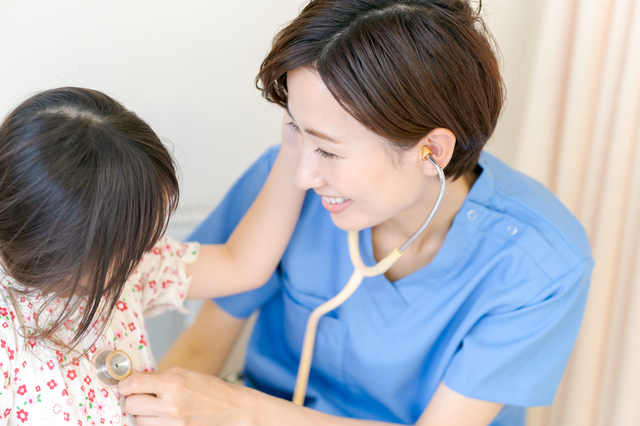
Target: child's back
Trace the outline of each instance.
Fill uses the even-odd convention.
[[[0,321],[0,369],[4,375],[4,388],[0,392],[0,417],[10,424],[65,424],[69,422],[75,425],[135,425],[131,417],[122,414],[116,387],[109,388],[100,384],[92,372],[91,359],[96,352],[103,349],[124,350],[131,358],[134,369],[142,371],[155,370],[156,363],[149,347],[143,316],[151,316],[169,309],[181,309],[190,282],[185,273],[185,265],[193,261],[197,254],[197,244],[183,244],[163,237],[152,252],[148,253],[128,280],[111,319],[102,333],[98,333],[107,319],[101,313],[95,320],[88,335],[69,354],[64,346],[48,341],[34,340],[20,331],[35,328],[34,314],[40,311],[39,322],[46,322],[57,317],[64,306],[64,300],[56,297],[49,299],[38,293],[10,299],[8,288],[19,291],[24,288],[8,277],[1,280]],[[82,303],[77,311],[53,337],[67,346],[75,336],[75,331],[87,303]]]

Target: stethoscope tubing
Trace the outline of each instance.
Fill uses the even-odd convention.
[[[354,268],[354,272],[345,286],[338,294],[312,311],[307,322],[293,397],[293,403],[302,406],[304,402],[311,366],[318,324],[321,317],[335,309],[347,300],[359,287],[364,277],[370,277],[384,274],[401,256],[406,249],[426,228],[433,218],[441,204],[444,195],[445,185],[445,178],[443,170],[429,155],[427,159],[431,161],[436,168],[440,182],[440,190],[438,198],[426,220],[421,224],[420,228],[401,245],[375,265],[368,267],[362,261],[359,248],[359,231],[348,231],[348,244],[350,257]]]

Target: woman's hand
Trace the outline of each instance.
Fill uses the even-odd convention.
[[[255,392],[247,388],[229,384],[215,377],[178,368],[173,368],[164,372],[142,373],[135,373],[119,384],[118,391],[126,397],[124,411],[137,417],[137,426],[167,426],[225,425],[243,426],[256,424],[251,417],[254,404],[251,400],[251,395]]]

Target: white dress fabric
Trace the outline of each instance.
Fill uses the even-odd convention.
[[[100,386],[92,372],[90,359],[98,351],[105,348],[124,351],[131,357],[134,368],[141,371],[150,371],[157,368],[149,343],[143,319],[173,309],[184,311],[183,305],[191,280],[186,274],[186,266],[197,259],[200,246],[196,243],[184,244],[165,237],[158,242],[152,251],[145,255],[135,271],[127,281],[109,324],[99,337],[97,332],[106,318],[99,314],[89,335],[70,353],[56,344],[28,339],[29,330],[34,324],[34,316],[39,315],[39,324],[46,324],[47,318],[55,318],[66,303],[64,299],[40,295],[10,298],[8,288],[24,289],[0,270],[0,370],[3,376],[3,385],[0,389],[0,425],[62,425],[86,426],[103,425],[136,425],[135,418],[123,412],[117,388]],[[62,342],[69,342],[74,337],[84,306],[55,335]]]

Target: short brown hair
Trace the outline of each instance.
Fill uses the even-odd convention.
[[[31,97],[16,108],[0,126],[0,257],[8,277],[29,290],[10,286],[9,293],[41,293],[43,297],[65,297],[65,306],[51,324],[36,322],[36,330],[28,330],[30,339],[50,339],[71,349],[88,333],[96,318],[109,318],[117,303],[125,283],[145,252],[149,251],[163,234],[171,211],[176,207],[179,192],[173,159],[156,134],[143,120],[104,93],[82,88],[66,87],[42,92]],[[71,343],[56,340],[56,333],[70,317],[76,313],[86,297],[87,303]],[[47,317],[38,312],[37,319]],[[106,320],[97,331],[107,325]]]
[[[452,159],[445,169],[446,176],[456,178],[475,167],[482,148],[494,131],[503,104],[504,87],[494,49],[494,41],[476,10],[465,0],[312,0],[295,19],[277,34],[256,78],[256,84],[266,99],[283,107],[287,105],[287,72],[303,66],[315,70],[334,97],[344,109],[366,127],[387,139],[395,146],[403,148],[414,146],[433,129],[441,127],[451,130],[457,139]]]

